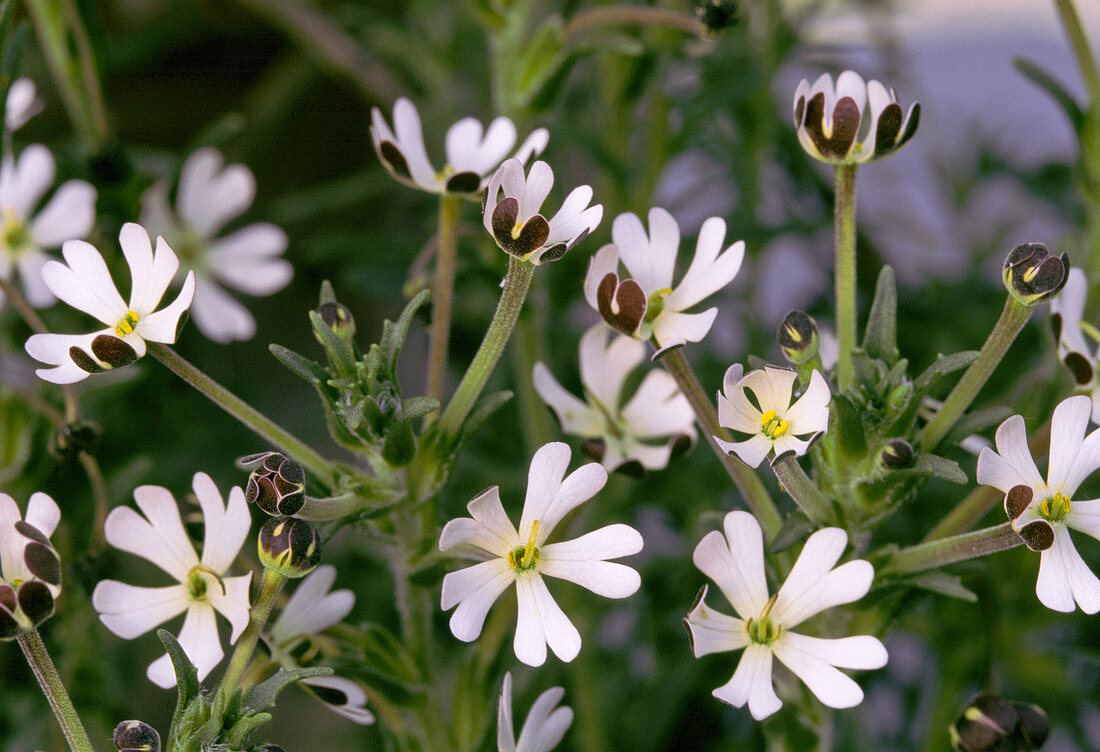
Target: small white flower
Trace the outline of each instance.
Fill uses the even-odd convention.
[[[834,85],[831,75],[823,73],[811,86],[805,78],[798,85],[794,98],[793,115],[798,137],[804,149],[812,156],[824,162],[836,164],[856,164],[882,158],[900,149],[917,131],[920,113],[920,103],[913,103],[904,115],[894,92],[875,80],[866,82],[855,72],[849,70],[841,73]]]
[[[351,611],[355,602],[355,595],[347,589],[329,592],[335,581],[336,569],[330,565],[321,565],[301,581],[271,627],[269,636],[265,637],[273,656],[287,669],[297,665],[292,653],[301,642],[316,640],[319,633],[343,620]],[[313,687],[320,698],[335,712],[361,725],[373,723],[375,718],[365,707],[367,698],[363,689],[351,680],[335,676],[322,676],[304,679],[300,683]]]
[[[458,606],[450,620],[450,628],[457,638],[470,643],[480,635],[488,610],[508,586],[515,583],[518,601],[518,620],[513,647],[519,661],[537,667],[545,662],[547,645],[565,663],[575,659],[581,645],[581,636],[550,594],[542,576],[564,578],[607,598],[624,598],[636,592],[641,582],[636,570],[607,560],[637,553],[643,548],[640,533],[625,524],[608,525],[572,541],[549,544],[545,541],[565,515],[598,492],[606,483],[607,473],[598,463],[585,464],[565,478],[571,451],[565,443],[555,442],[542,446],[531,459],[527,494],[518,532],[505,513],[495,485],[467,504],[472,518],[451,519],[442,531],[439,546],[443,551],[462,545],[464,553],[486,561],[444,576],[441,599],[443,611]]]
[[[483,211],[483,224],[502,250],[536,265],[559,259],[600,224],[603,212],[602,205],[589,206],[594,193],[589,185],[583,185],[573,189],[553,217],[548,220],[539,212],[553,185],[554,176],[549,164],[536,160],[525,178],[522,162],[510,158],[494,173],[488,184]]]
[[[155,255],[148,234],[139,224],[126,223],[120,233],[120,243],[130,271],[132,284],[129,305],[125,303],[114,284],[102,255],[90,243],[72,239],[62,246],[66,264],[49,260],[41,270],[45,283],[56,296],[70,305],[98,319],[108,327],[85,335],[35,334],[28,339],[24,349],[35,359],[57,367],[35,371],[40,378],[58,384],[80,381],[89,375],[129,364],[146,354],[146,340],[174,344],[181,318],[190,305],[195,286],[194,273],[189,271],[179,296],[169,305],[157,312],[157,307],[178,267],[178,259],[163,238],[158,238]]]
[[[446,136],[446,164],[437,172],[429,159],[425,148],[420,120],[415,106],[406,98],[401,98],[394,104],[394,128],[392,132],[379,108],[373,108],[370,132],[375,149],[385,167],[397,180],[410,187],[433,193],[478,194],[486,187],[488,178],[508,155],[516,141],[516,128],[508,118],[497,117],[483,134],[483,125],[475,118],[466,118],[452,125]],[[533,132],[512,156],[522,164],[543,152],[550,136],[545,128],[539,128]]]
[[[738,708],[747,704],[754,719],[763,720],[783,706],[772,684],[773,655],[797,675],[823,704],[833,708],[851,708],[863,701],[863,693],[858,684],[836,668],[875,669],[887,664],[887,650],[877,638],[867,635],[833,639],[811,637],[791,632],[791,628],[829,608],[858,600],[868,592],[874,576],[872,565],[863,560],[853,560],[833,569],[847,545],[847,534],[840,528],[824,528],[810,535],[787,579],[775,596],[769,597],[765,571],[762,533],[759,524],[750,513],[736,511],[726,514],[723,533],[712,531],[699,542],[692,557],[696,566],[717,584],[740,618],[714,611],[705,603],[706,585],[686,618],[695,657],[745,648],[731,681],[713,691],[715,697]]]
[[[723,393],[717,396],[720,425],[749,437],[739,442],[727,442],[714,438],[723,450],[738,457],[747,465],[755,468],[772,450],[776,459],[789,451],[801,456],[807,452],[814,439],[827,431],[831,395],[826,380],[814,369],[808,386],[802,396],[793,401],[793,391],[797,375],[794,371],[768,366],[743,376],[740,363],[728,368],[724,378]]]
[[[53,613],[54,602],[61,591],[61,571],[59,558],[49,541],[59,522],[60,512],[55,502],[45,493],[37,492],[29,498],[25,519],[11,495],[0,493],[0,640],[12,639],[21,631],[33,629]]]
[[[995,487],[1006,494],[1005,508],[1014,528],[1032,550],[1041,551],[1036,593],[1041,603],[1053,610],[1070,613],[1078,605],[1088,614],[1100,612],[1100,581],[1077,552],[1068,530],[1075,529],[1100,540],[1100,500],[1076,500],[1072,498],[1082,482],[1100,466],[1100,429],[1085,436],[1093,405],[1087,396],[1079,395],[1064,399],[1056,408],[1052,418],[1047,480],[1043,480],[1029,451],[1024,421],[1021,415],[1012,416],[999,426],[995,436],[997,450],[983,449],[978,459],[977,478],[979,483]]]
[[[584,283],[586,299],[612,328],[644,341],[652,339],[658,347],[658,355],[669,349],[703,340],[717,316],[717,307],[696,314],[685,312],[732,281],[740,269],[745,249],[743,241],[737,241],[723,250],[726,228],[724,220],[713,216],[702,224],[691,265],[679,283],[673,288],[673,279],[680,242],[680,232],[676,220],[663,208],[656,207],[649,210],[649,235],[636,214],[628,213],[617,216],[612,227],[613,243],[602,247],[590,262]],[[618,266],[620,260],[632,278],[619,281]]]
[[[1100,331],[1083,321],[1088,289],[1087,276],[1081,268],[1071,268],[1062,292],[1051,301],[1051,321],[1058,341],[1059,355],[1073,376],[1079,391],[1090,396],[1093,402],[1091,418],[1093,423],[1100,425],[1100,379],[1097,372],[1097,363],[1100,356],[1096,343],[1100,341]],[[1088,337],[1094,338],[1094,344],[1089,345]]]
[[[16,131],[43,109],[44,103],[37,95],[36,86],[33,80],[29,78],[23,77],[13,81],[8,91],[6,101],[5,124],[7,131]]]
[[[27,147],[16,157],[6,153],[0,163],[0,277],[11,279],[13,267],[18,268],[28,302],[37,308],[55,303],[55,297],[43,281],[41,271],[49,256],[43,251],[60,247],[65,241],[85,237],[94,226],[96,193],[95,187],[82,180],[70,180],[61,185],[42,209],[35,211],[54,180],[56,169],[54,157],[46,147],[35,144]]]
[[[270,223],[253,223],[222,237],[215,237],[225,224],[244,213],[255,199],[256,185],[254,176],[246,166],[239,164],[224,165],[224,156],[214,148],[203,148],[191,154],[181,168],[175,211],[170,207],[168,184],[162,181],[153,185],[143,196],[142,224],[153,234],[161,234],[180,257],[180,273],[195,271],[196,283],[191,315],[201,332],[216,343],[250,339],[255,334],[256,322],[245,307],[226,291],[225,286],[251,296],[267,296],[283,288],[293,276],[293,268],[282,256],[289,242],[284,231]]]
[[[635,461],[651,471],[666,467],[676,444],[695,440],[694,412],[670,375],[662,370],[652,370],[647,373],[629,401],[623,400],[623,389],[627,377],[645,358],[645,346],[630,337],[615,334],[600,323],[581,336],[579,352],[580,374],[586,400],[582,402],[564,389],[542,362],[536,363],[533,372],[533,384],[540,397],[556,412],[565,433],[599,441],[599,458],[606,469],[611,472],[625,463]]]
[[[220,661],[224,655],[218,634],[215,612],[221,613],[231,624],[230,644],[235,643],[248,624],[250,611],[249,588],[252,573],[234,577],[225,576],[249,533],[251,520],[241,487],[231,488],[227,505],[208,474],[195,473],[192,487],[201,507],[205,533],[201,560],[187,536],[174,498],[167,489],[157,486],[139,486],[133,494],[141,514],[128,507],[117,507],[108,515],[105,525],[106,540],[113,546],[149,560],[177,580],[177,584],[164,587],[137,587],[113,580],[100,581],[93,592],[92,604],[106,627],[123,639],[133,639],[186,611],[186,616],[177,640],[195,666],[201,681]],[[150,680],[164,688],[174,687],[176,680],[168,654],[153,662],[146,671]]]
[[[568,706],[557,707],[564,696],[564,688],[554,687],[540,694],[532,706],[522,726],[519,739],[515,738],[512,710],[512,675],[508,671],[505,675],[498,707],[498,752],[548,752],[558,745],[573,722],[574,713]]]

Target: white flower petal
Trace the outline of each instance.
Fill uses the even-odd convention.
[[[472,518],[459,518],[449,521],[442,531],[439,544],[440,551],[444,551],[459,545],[469,545],[478,547],[498,557],[505,557],[513,548],[526,543],[526,539],[521,540],[510,520],[505,513],[499,497],[499,487],[493,486],[469,502],[467,506]]]
[[[1100,500],[1073,500],[1068,514],[1065,520],[1066,527],[1083,532],[1095,538],[1100,539]]]
[[[760,432],[747,440],[740,442],[727,442],[716,437],[712,437],[721,449],[729,454],[735,455],[744,463],[750,467],[758,467],[759,465],[773,448],[773,442]]]
[[[60,520],[60,510],[58,506],[50,496],[42,492],[34,492],[29,499],[24,520],[42,533],[48,538],[52,536]]]
[[[222,614],[230,623],[232,630],[229,643],[234,644],[249,624],[251,607],[249,593],[252,572],[242,576],[222,578],[227,592],[223,595],[216,582],[208,578],[207,583],[209,604],[218,612]]]
[[[302,684],[329,690],[322,700],[332,711],[360,725],[368,725],[374,723],[375,719],[374,715],[365,708],[367,697],[365,691],[355,682],[339,676],[319,676],[301,680]],[[344,703],[338,704],[328,701],[332,696],[332,691],[338,692],[346,698]]]
[[[1049,463],[1047,478],[1047,486],[1054,493],[1061,492],[1071,496],[1083,479],[1100,465],[1100,453],[1094,458],[1098,464],[1082,464],[1078,462],[1078,456],[1087,430],[1092,408],[1091,400],[1086,395],[1076,395],[1059,402],[1052,415]]]
[[[5,177],[6,189],[0,196],[0,202],[4,209],[9,209],[19,220],[26,220],[54,181],[56,171],[55,160],[47,148],[39,144],[32,144],[22,151]]]
[[[786,411],[786,419],[790,421],[789,435],[797,435],[814,434],[827,431],[829,418],[828,404],[831,399],[831,394],[825,378],[815,369],[811,376],[810,382],[802,396]]]
[[[471,642],[480,635],[488,610],[515,578],[511,569],[503,559],[494,559],[445,575],[442,584],[441,607],[445,611],[458,604],[450,620],[451,633],[464,642]]]
[[[47,307],[55,303],[57,299],[46,284],[42,277],[42,267],[52,258],[35,248],[28,248],[21,253],[17,262],[26,298],[32,307],[38,308]]]
[[[709,532],[694,549],[693,561],[698,569],[714,581],[733,606],[738,615],[745,619],[757,617],[769,598],[765,576],[763,553],[763,537],[759,524],[750,513],[735,510],[724,517],[724,535],[716,531]]]
[[[510,672],[506,672],[498,705],[498,731],[497,736],[498,752],[515,752],[516,749],[512,709],[512,678]]]
[[[784,649],[793,646],[803,653],[809,654],[835,667],[851,669],[872,670],[885,666],[888,660],[888,654],[884,645],[879,639],[868,635],[863,635],[841,638],[817,638],[787,631],[781,639]]]
[[[147,340],[169,344],[175,343],[180,319],[191,305],[195,290],[195,278],[193,270],[187,274],[180,292],[174,301],[169,305],[159,310],[144,316],[139,321],[134,333]]]
[[[189,608],[177,641],[195,667],[200,681],[205,678],[220,661],[224,655],[218,636],[214,610],[210,606],[196,603]],[[147,676],[155,683],[164,688],[174,686],[176,682],[170,661],[167,654],[151,664],[147,671]]]
[[[662,350],[689,342],[698,342],[703,340],[712,326],[717,315],[717,308],[712,308],[702,312],[689,314],[666,309],[659,314],[653,322],[653,336]]]
[[[36,243],[45,248],[56,248],[61,246],[65,241],[84,237],[91,231],[95,221],[96,190],[91,184],[80,180],[70,180],[60,186],[47,204],[31,223],[30,232]]]
[[[551,442],[537,450],[531,462],[528,479],[527,493],[518,532],[521,540],[525,542],[536,519],[540,524],[536,545],[541,545],[564,515],[593,496],[606,484],[607,471],[596,462],[583,465],[568,476],[562,479],[571,457],[571,451],[568,445],[560,442]]]
[[[523,725],[515,748],[517,752],[548,752],[558,745],[572,723],[574,715],[570,707],[556,707],[564,697],[564,688],[554,687],[541,693],[532,706]]]
[[[256,323],[253,317],[243,305],[212,281],[200,278],[196,282],[190,314],[196,325],[206,337],[216,342],[228,342],[236,340],[248,340],[255,334]]]
[[[1060,355],[1064,357],[1068,352],[1078,352],[1088,360],[1093,360],[1092,349],[1088,343],[1080,326],[1086,305],[1088,281],[1082,268],[1072,267],[1069,272],[1064,288],[1050,303],[1051,314],[1061,317],[1061,326],[1059,340]]]
[[[579,366],[582,383],[608,411],[618,411],[623,385],[629,373],[645,359],[645,346],[633,338],[616,334],[600,323],[588,329],[582,336],[579,345]]]
[[[998,427],[995,437],[997,452],[983,450],[979,456],[976,476],[980,484],[993,486],[1006,493],[1017,485],[1025,485],[1033,489],[1038,497],[1046,493],[1046,485],[1039,474],[1027,445],[1027,436],[1023,416],[1015,415],[1006,420]]]
[[[565,390],[542,361],[534,365],[532,376],[532,382],[538,396],[557,414],[563,433],[585,437],[600,436],[604,426],[604,420],[598,412]]]
[[[773,714],[781,708],[782,704],[775,692],[772,683],[772,652],[763,646],[750,644],[746,649],[731,680],[724,685],[714,690],[712,694],[719,699],[735,707],[742,707],[747,703],[752,717],[758,721],[762,720]]]
[[[105,580],[98,583],[93,592],[92,603],[103,624],[122,639],[134,639],[183,612],[192,603],[186,586],[181,584],[156,588],[134,586],[113,580]]]
[[[243,228],[225,237],[212,241],[209,248],[208,259],[210,270],[228,286],[254,296],[262,296],[271,294],[285,286],[293,276],[293,269],[287,260],[276,258],[286,250],[288,240],[284,231],[276,226],[268,223],[257,223]]]
[[[128,507],[115,507],[108,516],[105,523],[105,536],[108,543],[121,550],[136,554],[152,562],[182,583],[191,569],[200,563],[184,529],[175,500],[168,490],[159,486],[143,485],[134,490],[134,498],[144,517]]]
[[[69,305],[93,316],[110,327],[114,327],[125,315],[127,308],[112,279],[102,256],[92,245],[80,240],[71,240],[64,243],[62,251],[67,265],[56,261],[47,262],[42,269],[42,277],[49,288],[57,297]]]
[[[751,434],[758,434],[762,428],[761,420],[762,414],[748,399],[743,389],[735,383],[732,388],[728,388],[725,394],[718,394],[717,402],[720,425],[735,431]]]
[[[720,256],[719,252],[726,234],[726,223],[721,218],[711,217],[704,222],[700,230],[695,255],[687,272],[674,291],[666,300],[666,306],[674,310],[682,311],[696,304],[727,285],[735,278],[740,269],[745,253],[744,241],[733,242]]]
[[[535,573],[516,578],[518,605],[518,620],[514,643],[514,648],[517,659],[530,666],[541,666],[545,661],[547,645],[562,662],[571,662],[579,652],[581,641],[579,633],[551,596],[542,578]]]
[[[634,569],[624,565],[605,561],[641,551],[643,542],[640,533],[625,524],[615,524],[598,529],[572,541],[547,545],[541,549],[541,559],[537,569],[541,574],[567,580],[586,588],[599,595],[610,598],[625,598],[636,592],[640,586],[640,577]]]
[[[251,524],[250,512],[242,490],[238,485],[230,489],[228,504],[224,504],[221,493],[207,473],[198,472],[193,477],[192,488],[201,506],[204,523],[204,539],[202,563],[220,574],[229,569],[248,535]]]
[[[157,239],[156,252],[153,252],[149,236],[145,229],[136,223],[125,223],[121,229],[119,238],[121,247],[130,269],[132,284],[129,308],[143,317],[155,310],[173,278],[179,265],[176,255],[162,237]]]
[[[685,619],[690,634],[693,653],[696,658],[719,652],[726,652],[743,648],[749,644],[749,640],[744,621],[711,609],[704,601],[709,587],[705,585],[696,603]]]
[[[12,82],[7,94],[5,116],[5,123],[7,130],[12,131],[18,130],[32,117],[37,114],[43,109],[44,103],[37,95],[35,84],[31,78],[21,77]]]
[[[522,164],[524,164],[533,157],[541,154],[547,146],[549,138],[549,133],[547,129],[543,128],[539,128],[532,132],[516,151],[512,157]]]
[[[89,376],[89,372],[82,369],[73,362],[69,354],[70,348],[76,347],[94,359],[90,350],[91,344],[95,337],[103,332],[94,332],[86,335],[38,334],[32,335],[25,344],[25,350],[35,359],[58,367],[47,369],[37,369],[36,374],[45,381],[58,384],[75,383]]]
[[[663,289],[672,289],[672,277],[679,248],[679,228],[674,218],[663,208],[655,207],[650,210],[648,217],[650,231],[648,237],[639,217],[632,213],[620,214],[614,221],[612,227],[612,237],[624,265],[631,275],[642,287],[647,296]]]
[[[1036,587],[1037,598],[1047,607],[1053,610],[1067,613],[1073,611],[1075,601],[1085,613],[1093,614],[1100,611],[1100,581],[1092,572],[1076,550],[1065,525],[1056,525],[1053,546],[1040,554],[1040,566]]]
[[[180,216],[200,237],[207,238],[211,237],[230,220],[240,215],[252,204],[256,189],[255,180],[250,170],[243,165],[235,164],[224,166],[224,157],[216,149],[208,147],[197,150],[189,157],[181,169],[178,191],[177,206]]]
[[[436,171],[429,159],[424,144],[421,122],[415,106],[407,98],[399,98],[394,107],[394,129],[397,147],[406,161],[412,180],[425,190],[434,191],[439,189],[440,181],[436,177]]]
[[[585,296],[588,303],[592,308],[598,311],[599,307],[596,295],[600,283],[608,273],[616,273],[619,261],[618,250],[614,245],[608,244],[601,247],[594,256],[590,259],[586,275],[583,283]]]
[[[23,560],[23,552],[25,548],[25,542],[22,537],[13,533],[14,525],[22,519],[18,506],[12,497],[4,493],[0,493],[0,577],[9,581],[24,577],[25,567]]]
[[[553,171],[547,163],[542,161],[537,161],[530,166],[523,189],[519,194],[511,194],[519,200],[519,212],[517,221],[526,222],[530,217],[539,212],[552,187],[554,180]]]
[[[299,583],[272,626],[271,635],[277,644],[284,645],[296,637],[314,635],[341,621],[351,612],[355,602],[355,595],[347,589],[329,592],[335,582],[336,567],[325,564],[319,566]]]
[[[863,700],[863,691],[856,682],[829,664],[817,651],[817,643],[823,641],[814,641],[810,638],[796,639],[800,636],[787,633],[774,647],[775,656],[781,661],[806,684],[818,699],[828,707],[839,708],[849,708],[857,705]]]
[[[647,373],[637,390],[622,411],[622,415],[629,432],[637,438],[656,438],[679,434],[694,434],[695,416],[690,404],[680,391],[673,377],[665,371],[654,370]]]

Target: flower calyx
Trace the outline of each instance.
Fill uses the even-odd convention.
[[[293,578],[302,578],[317,567],[321,558],[321,546],[319,536],[315,528],[309,523],[300,519],[285,517],[275,517],[265,522],[260,531],[258,539],[258,549],[261,562],[265,568],[273,570],[286,577]]]
[[[1003,269],[1003,281],[1007,290],[1017,301],[1027,306],[1034,306],[1048,301],[1059,293],[1066,284],[1070,267],[1067,253],[1057,256],[1050,255],[1046,247],[1039,243],[1027,243],[1015,247],[1006,258]]]

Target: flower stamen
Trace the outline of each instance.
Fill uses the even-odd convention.
[[[782,634],[782,626],[775,623],[770,617],[770,613],[779,597],[777,592],[767,602],[758,618],[749,618],[745,624],[745,630],[752,642],[767,647],[775,643]]]
[[[773,409],[763,413],[760,420],[762,428],[762,433],[770,439],[777,439],[789,431],[789,421],[780,419],[776,410]]]
[[[672,289],[667,287],[656,291],[648,297],[644,317],[645,322],[650,323],[660,315],[663,310],[666,297],[672,293]]]
[[[187,586],[189,594],[193,600],[199,601],[206,600],[207,588],[207,580],[200,575],[202,574],[208,574],[216,580],[224,597],[227,593],[225,584],[221,575],[207,565],[199,564],[192,567],[189,571],[187,577]]]
[[[1053,496],[1045,499],[1039,504],[1039,512],[1042,517],[1050,522],[1055,523],[1060,522],[1068,516],[1071,508],[1071,499],[1062,493],[1058,493]]]
[[[510,552],[507,557],[507,561],[514,571],[519,572],[529,571],[537,565],[541,557],[540,552],[536,544],[539,527],[539,521],[535,520],[532,524],[527,544],[523,547],[518,547]]]
[[[131,310],[127,310],[126,314],[115,327],[116,334],[121,338],[134,332],[137,324],[140,319],[140,315]]]

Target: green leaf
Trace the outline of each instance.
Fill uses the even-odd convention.
[[[896,339],[897,299],[895,276],[891,267],[884,265],[878,277],[875,294],[865,331],[862,348],[873,358],[877,358],[889,363],[895,363],[899,354]]]
[[[1013,62],[1014,66],[1026,77],[1053,97],[1065,112],[1075,132],[1080,136],[1086,123],[1086,116],[1084,111],[1067,89],[1045,70],[1035,63],[1022,57],[1014,57]]]
[[[303,679],[333,675],[333,669],[329,667],[313,667],[311,668],[296,668],[288,671],[282,668],[278,669],[275,674],[259,684],[249,687],[242,696],[241,703],[241,711],[243,715],[252,715],[266,710],[274,705],[278,695],[287,686]]]
[[[830,433],[837,437],[836,441],[840,451],[849,457],[861,457],[867,453],[867,446],[865,430],[857,407],[845,395],[833,395],[830,413]]]
[[[395,380],[397,360],[405,341],[412,319],[416,312],[428,298],[431,293],[427,290],[422,290],[406,305],[396,322],[385,321],[383,332],[383,336],[379,343],[381,352],[381,366],[386,369],[386,375],[391,381]]]
[[[963,351],[949,355],[939,354],[935,362],[919,375],[914,384],[916,394],[922,394],[940,378],[945,375],[967,367],[977,359],[979,351]]]
[[[566,83],[573,68],[583,55],[580,51],[574,51],[565,56],[557,65],[553,72],[531,96],[528,107],[533,113],[541,113],[551,108],[561,96]]]
[[[454,732],[459,749],[478,749],[488,729],[490,718],[489,709],[493,707],[491,696],[495,694],[495,688],[486,687],[488,683],[480,670],[475,656],[469,654],[462,662],[458,670],[454,690]]]
[[[324,383],[329,377],[327,370],[314,361],[305,357],[278,344],[269,344],[269,351],[286,367],[297,376],[313,384]]]
[[[410,420],[402,420],[392,425],[387,433],[382,450],[382,457],[386,462],[395,467],[402,467],[412,462],[416,453],[416,440]]]
[[[913,577],[904,579],[900,582],[947,596],[961,599],[970,602],[978,601],[976,594],[962,584],[959,577],[939,571],[920,573]]]
[[[407,419],[414,419],[428,414],[436,410],[440,407],[440,403],[437,399],[425,396],[419,396],[406,399],[402,401],[401,412],[402,416]]]
[[[258,727],[270,721],[272,717],[271,713],[263,712],[240,717],[227,732],[222,735],[222,742],[231,750],[244,749],[247,737]]]
[[[185,713],[193,701],[199,697],[200,687],[196,669],[187,656],[174,635],[164,629],[157,629],[157,636],[164,646],[172,663],[177,681],[177,702],[170,726],[170,738],[175,736]]]
[[[375,624],[366,624],[358,631],[359,644],[363,657],[362,664],[365,670],[401,687],[410,692],[420,692],[423,688],[424,679],[403,642],[383,626]]]
[[[518,64],[519,73],[514,83],[523,102],[529,102],[565,60],[564,49],[564,40],[560,17],[552,16],[542,24],[526,47]]]
[[[337,371],[337,375],[341,377],[348,377],[356,372],[355,356],[350,343],[339,336],[325,322],[317,311],[311,309],[309,316],[314,331],[324,347]]]

